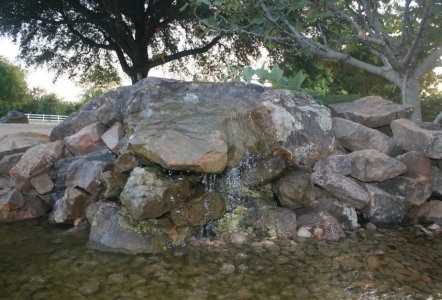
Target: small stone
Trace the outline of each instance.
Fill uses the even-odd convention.
[[[315,228],[314,231],[314,235],[317,239],[321,240],[322,238],[323,233],[323,229],[321,228]]]
[[[300,227],[297,232],[298,237],[306,238],[310,238],[312,235],[306,227]]]
[[[366,226],[367,231],[372,232],[378,231],[377,230],[376,224],[375,226],[373,223],[367,223]]]
[[[231,264],[223,264],[220,269],[221,274],[225,275],[229,275],[235,272],[235,266]]]
[[[233,244],[242,244],[246,243],[247,240],[245,236],[239,233],[233,233],[230,238],[230,242]]]

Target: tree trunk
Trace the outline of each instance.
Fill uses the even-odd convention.
[[[421,109],[420,102],[420,80],[412,76],[408,75],[409,76],[404,76],[403,83],[401,87],[402,97],[402,103],[412,105],[415,109],[411,117],[411,121],[422,121]]]

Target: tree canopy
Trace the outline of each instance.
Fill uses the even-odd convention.
[[[27,84],[25,80],[25,73],[17,66],[11,63],[5,58],[0,55],[0,115],[5,115],[11,110],[19,108],[21,104],[25,102],[26,100],[28,89]]]
[[[30,65],[46,65],[59,76],[64,73],[74,76],[89,73],[96,69],[106,70],[107,74],[119,74],[115,70],[115,65],[120,65],[122,69],[131,79],[133,83],[148,76],[149,71],[153,68],[171,62],[170,67],[174,72],[187,72],[178,60],[195,55],[203,55],[203,61],[206,65],[215,62],[232,59],[228,54],[232,48],[237,50],[235,59],[246,60],[257,51],[257,47],[239,47],[247,43],[253,43],[250,39],[246,40],[224,34],[203,34],[204,29],[193,14],[188,0],[41,0],[37,1],[21,0],[1,0],[0,5],[0,34],[11,37],[20,43],[20,58]],[[200,15],[205,15],[207,8],[202,7],[197,10]],[[209,55],[205,55],[209,50],[213,51]]]
[[[354,1],[346,0],[254,0],[250,1],[230,0],[194,0],[197,9],[202,5],[211,9],[213,13],[211,18],[201,18],[202,22],[215,33],[238,33],[258,37],[269,43],[281,45],[292,54],[303,53],[312,54],[325,59],[337,60],[382,77],[392,83],[400,89],[403,103],[412,105],[416,108],[412,117],[415,121],[421,119],[420,100],[420,84],[425,75],[435,68],[442,65],[442,36],[439,31],[442,20],[442,2],[430,0],[415,1],[359,0]],[[368,55],[361,56],[353,55],[363,48]]]

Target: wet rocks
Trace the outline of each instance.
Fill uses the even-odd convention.
[[[315,228],[322,228],[322,233],[321,238],[327,240],[333,241],[337,241],[341,238],[345,237],[345,234],[342,229],[337,220],[332,216],[328,212],[321,212],[315,213],[302,215],[298,217],[297,223],[299,227],[303,227],[307,229],[311,234],[314,234]]]
[[[305,207],[312,207],[317,206],[318,203],[315,200],[315,195],[313,183],[310,178],[310,174],[308,174],[301,170],[297,170],[299,171],[294,171],[275,182],[273,186],[273,190],[275,194],[280,205],[287,208],[292,209],[300,208]]]
[[[121,201],[129,211],[135,220],[141,220],[149,218],[157,218],[177,207],[186,199],[189,188],[189,183],[181,178],[167,178],[161,174],[158,170],[151,168],[135,168],[131,173],[129,178],[120,197]]]
[[[434,223],[442,225],[442,201],[435,200],[431,200],[418,207],[416,207],[410,210],[410,216],[415,223]]]
[[[67,188],[63,197],[55,202],[53,209],[49,218],[50,223],[61,223],[74,222],[78,218],[83,218],[85,210],[89,206],[93,199],[91,195],[77,188]]]

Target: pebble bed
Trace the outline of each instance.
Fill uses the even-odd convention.
[[[159,254],[129,255],[96,251],[88,247],[88,232],[66,233],[69,228],[51,225],[44,219],[0,224],[0,299],[205,299],[442,299],[442,237],[424,235],[419,228],[385,229],[372,233],[360,231],[350,235],[339,242],[329,242],[313,239],[277,240],[258,240],[246,245],[234,245],[217,242],[197,241],[178,249],[169,249]]]

